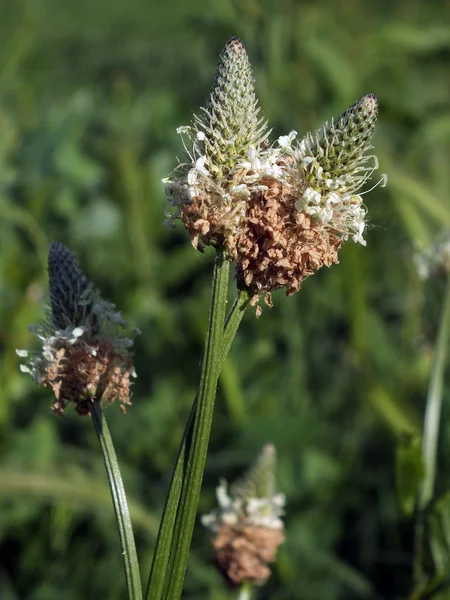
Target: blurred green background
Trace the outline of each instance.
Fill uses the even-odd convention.
[[[259,320],[248,310],[222,375],[200,508],[205,513],[215,505],[214,490],[219,478],[239,475],[267,441],[274,441],[279,453],[279,486],[287,495],[286,539],[270,581],[257,598],[289,600],[406,599],[411,586],[413,521],[401,513],[395,487],[395,449],[400,439],[420,433],[428,376],[444,286],[440,281],[421,283],[412,262],[413,252],[450,224],[450,3],[446,1],[278,0],[203,0],[152,2],[145,0],[2,0],[0,10],[0,599],[69,600],[125,597],[120,551],[111,503],[92,423],[68,410],[62,420],[49,412],[50,396],[19,371],[15,348],[30,348],[35,341],[26,328],[41,319],[47,289],[46,255],[50,239],[64,241],[78,257],[86,273],[143,333],[137,341],[134,404],[124,417],[115,405],[107,411],[132,508],[143,575],[146,580],[159,520],[176,452],[197,384],[209,295],[211,256],[194,252],[182,227],[170,232],[162,226],[166,204],[161,178],[169,174],[183,150],[174,128],[187,122],[209,93],[220,51],[230,35],[242,37],[254,67],[258,96],[276,137],[295,128],[300,134],[317,127],[367,93],[377,94],[381,108],[374,143],[389,185],[366,196],[370,219],[367,248],[348,243],[341,252],[341,264],[308,279],[301,292],[290,298],[275,293],[273,310],[265,309]],[[225,600],[235,597],[212,567],[209,533],[197,526],[185,586],[185,599]],[[445,388],[437,492],[450,488],[449,385]]]

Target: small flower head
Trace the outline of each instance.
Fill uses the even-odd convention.
[[[42,347],[40,354],[31,354],[23,350],[17,350],[18,355],[29,359],[26,365],[21,365],[21,370],[30,374],[38,384],[52,389],[55,397],[51,408],[61,416],[67,404],[73,401],[79,414],[86,415],[92,402],[105,401],[111,403],[117,398],[121,404],[121,409],[125,413],[125,405],[130,404],[130,377],[136,377],[130,352],[133,344],[132,338],[128,337],[127,325],[113,304],[103,301],[98,292],[81,271],[75,258],[61,242],[52,242],[49,252],[48,263],[50,300],[45,321],[29,328],[40,340]]]
[[[442,273],[450,274],[450,232],[448,230],[441,235],[431,247],[418,253],[414,256],[417,271],[421,279],[427,280],[433,275],[440,272]]]
[[[276,143],[269,145],[267,123],[260,119],[249,60],[242,44],[237,38],[231,38],[222,52],[214,85],[208,104],[194,120],[192,126],[179,128],[179,132],[186,136],[185,148],[187,159],[166,182],[166,192],[175,211],[168,215],[167,225],[173,225],[175,217],[182,220],[196,248],[211,245],[225,249],[229,259],[235,261],[238,287],[249,289],[252,304],[256,304],[262,294],[270,307],[272,291],[283,288],[288,296],[299,290],[304,280],[322,267],[337,263],[339,249],[348,239],[365,246],[366,210],[364,205],[362,188],[378,167],[377,157],[369,154],[378,111],[378,102],[373,94],[365,95],[336,119],[299,141],[295,131],[280,137]],[[386,183],[385,175],[379,183]]]
[[[222,481],[216,492],[219,507],[209,514],[202,517],[202,524],[215,533],[214,545],[217,563],[221,570],[231,582],[238,585],[244,582],[249,582],[262,586],[270,575],[269,564],[275,560],[276,549],[284,540],[284,526],[281,518],[284,513],[285,495],[275,492],[276,449],[272,444],[267,444],[252,468],[228,490],[227,483]]]

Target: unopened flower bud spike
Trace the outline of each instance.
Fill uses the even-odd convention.
[[[92,292],[92,286],[80,269],[77,260],[61,242],[53,241],[50,246],[48,257],[49,288],[51,312],[51,320],[55,329],[63,330],[67,327],[73,325],[78,326],[92,310],[92,302],[89,297]]]
[[[266,444],[253,465],[242,478],[238,479],[230,488],[231,495],[247,499],[252,497],[263,498],[271,498],[275,493],[276,471],[276,450],[274,444]]]
[[[379,166],[375,156],[366,155],[366,152],[372,148],[371,139],[374,131],[378,113],[378,102],[374,94],[368,94],[348,108],[340,117],[332,120],[330,125],[326,123],[315,135],[308,134],[299,144],[298,158],[307,172],[314,178],[322,176],[334,180],[340,180],[333,185],[344,187],[350,192],[360,188],[373,171]],[[364,166],[371,162],[371,166]],[[367,173],[362,175],[358,173]]]

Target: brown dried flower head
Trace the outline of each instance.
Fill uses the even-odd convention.
[[[223,479],[216,492],[219,507],[202,518],[202,523],[216,534],[213,543],[217,565],[231,583],[237,585],[247,582],[257,585],[263,585],[271,574],[269,564],[275,561],[277,548],[284,540],[284,526],[281,517],[284,513],[285,495],[275,492],[276,451],[272,444],[267,444],[252,468],[228,490],[227,484]]]
[[[225,249],[229,259],[235,261],[238,285],[249,290],[254,305],[263,294],[267,304],[271,306],[271,291],[283,288],[288,296],[299,290],[303,280],[321,268],[338,262],[338,250],[348,238],[365,246],[364,233],[367,213],[360,190],[378,167],[376,156],[367,154],[377,118],[378,104],[374,94],[366,95],[348,109],[338,118],[297,142],[295,131],[279,138],[273,145],[269,144],[267,122],[260,118],[250,64],[242,41],[231,37],[222,52],[212,93],[207,105],[189,127],[179,127],[178,132],[184,136],[184,146],[187,160],[165,182],[172,209],[166,213],[168,225],[173,226],[175,219],[181,219],[188,232],[194,246],[200,250],[209,245]],[[379,183],[386,183],[383,175]]]
[[[55,399],[51,407],[56,413],[62,415],[67,404],[73,402],[79,415],[88,415],[92,402],[112,402],[117,399],[120,403],[122,412],[126,412],[125,406],[131,404],[130,378],[136,376],[131,355],[135,330],[130,338],[127,332],[127,325],[113,304],[104,301],[79,268],[77,261],[67,248],[60,242],[52,242],[49,252],[48,263],[50,299],[46,321],[29,328],[41,340],[42,348],[40,354],[31,354],[24,350],[17,350],[18,356],[29,357],[27,364],[21,366],[21,370],[30,374],[39,385],[52,389]]]

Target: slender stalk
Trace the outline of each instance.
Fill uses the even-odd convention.
[[[226,320],[223,334],[221,347],[220,368],[221,369],[227,357],[236,334],[249,301],[249,296],[247,291],[240,291],[236,299],[235,300]]]
[[[243,583],[241,587],[239,593],[238,600],[251,600],[252,594],[252,585],[249,583]]]
[[[128,505],[117,458],[102,407],[99,403],[92,403],[91,414],[95,429],[101,448],[106,470],[118,526],[123,558],[128,596],[128,600],[142,600],[142,592],[138,561]]]
[[[224,335],[224,327],[229,271],[229,263],[225,260],[222,252],[218,252],[214,267],[208,331],[206,338],[197,405],[192,432],[192,438],[188,452],[184,479],[175,525],[168,568],[170,576],[166,580],[167,587],[163,597],[172,600],[178,600],[181,596],[184,578],[189,552],[203,476],[214,409],[217,384],[222,362],[222,339]]]
[[[160,600],[166,577],[174,526],[186,469],[186,453],[190,446],[192,430],[197,407],[198,393],[194,400],[178,452],[169,490],[159,529],[154,556],[145,596],[146,600]],[[244,292],[240,292],[233,305],[228,315],[223,333],[220,362],[220,367],[224,363],[245,311],[249,296]]]
[[[174,527],[185,473],[187,453],[189,452],[193,425],[196,413],[198,398],[198,393],[193,403],[178,452],[169,490],[160,524],[156,546],[146,592],[145,596],[146,600],[160,600],[162,596],[167,572]]]
[[[441,410],[444,371],[450,334],[450,276],[447,282],[447,288],[439,328],[436,348],[434,356],[426,404],[422,452],[425,469],[425,474],[422,486],[419,505],[420,509],[424,509],[432,497],[435,483],[436,461]]]
[[[436,463],[441,413],[443,383],[448,344],[450,335],[450,277],[448,277],[446,294],[442,310],[436,346],[433,361],[426,403],[422,447],[422,454],[425,472],[419,495],[416,529],[414,568],[415,580],[419,581],[422,576],[422,564],[424,537],[424,511],[433,496],[436,474]]]

